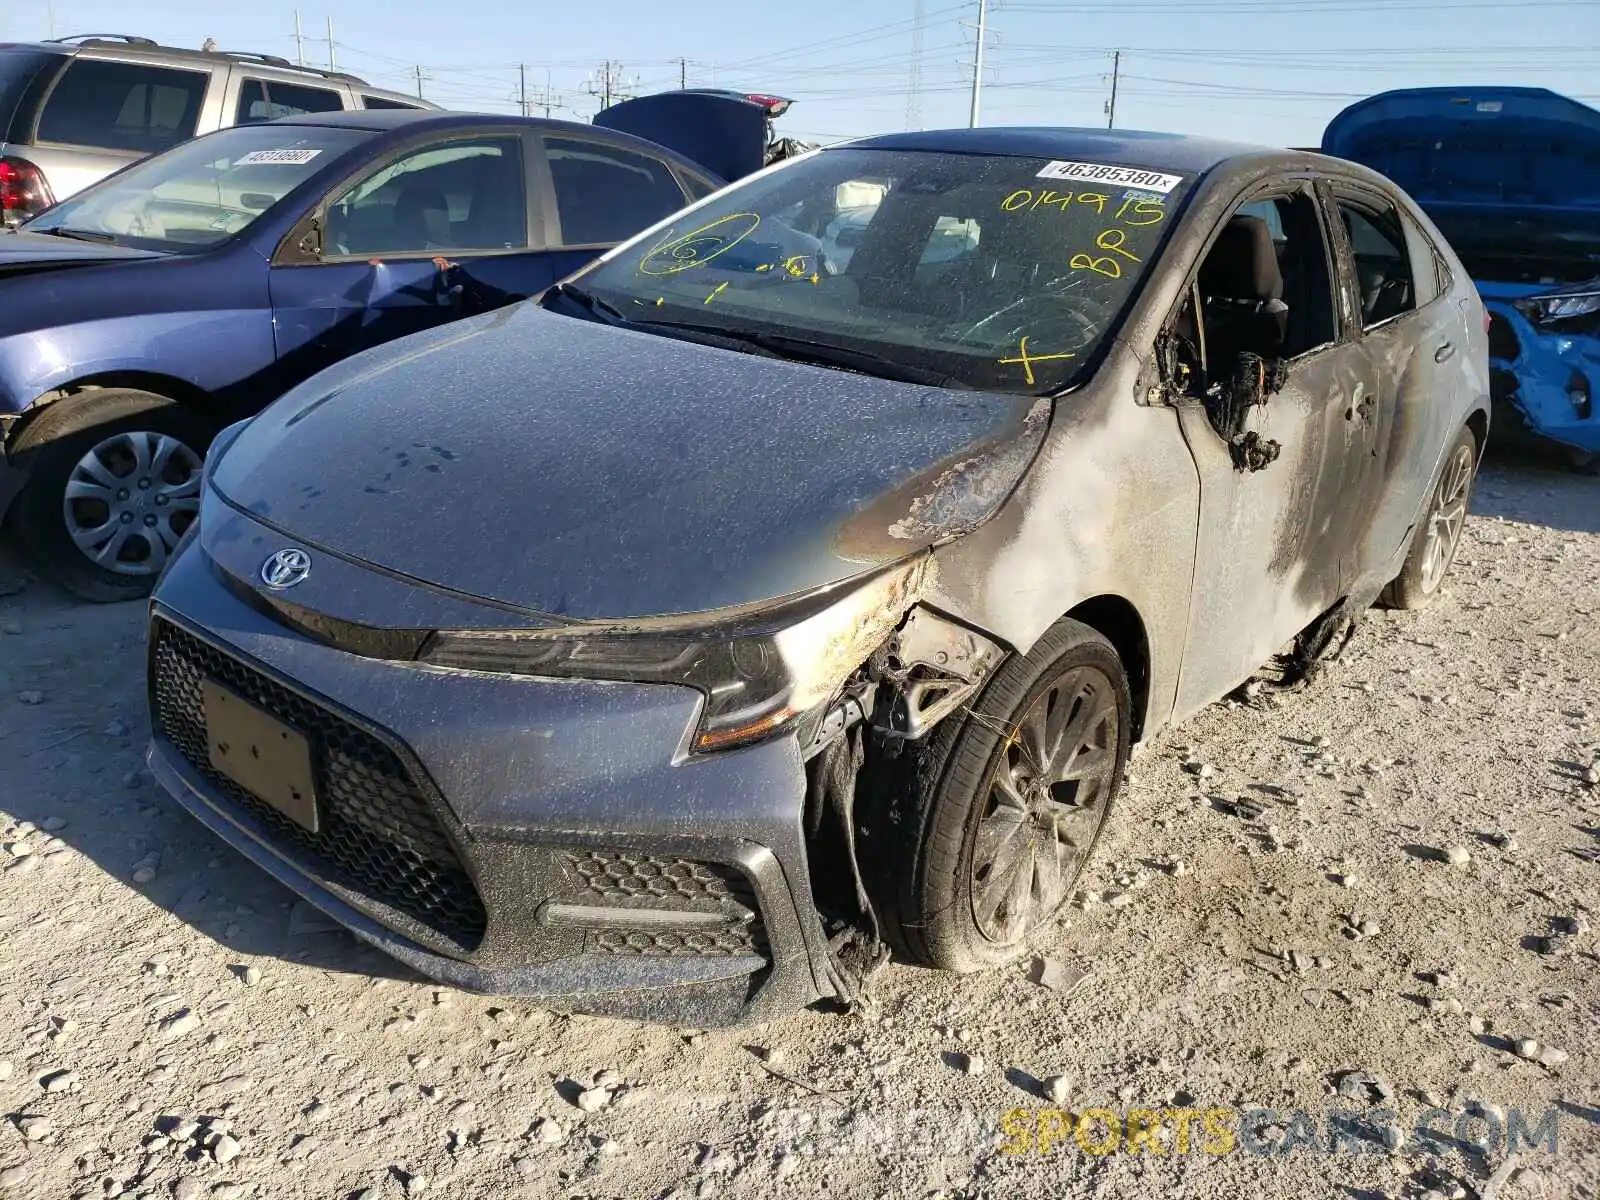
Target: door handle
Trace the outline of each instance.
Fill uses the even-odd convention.
[[[1453,343],[1446,342],[1438,347],[1435,351],[1434,358],[1436,363],[1443,363],[1453,356],[1455,349]]]

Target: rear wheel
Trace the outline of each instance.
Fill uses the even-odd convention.
[[[1435,598],[1457,553],[1468,509],[1478,456],[1476,438],[1470,429],[1463,426],[1452,443],[1423,521],[1418,527],[1401,573],[1384,591],[1381,600],[1387,607],[1412,610],[1423,608]]]
[[[77,596],[96,601],[132,600],[148,594],[172,550],[198,514],[201,465],[213,431],[207,422],[175,402],[146,392],[106,389],[64,399],[40,416],[27,484],[13,506],[9,521],[22,545],[42,574]]]
[[[1128,754],[1131,702],[1124,669],[1111,643],[1083,624],[1065,619],[1046,633],[1029,653],[1007,662],[963,720],[950,720],[936,732],[921,779],[902,799],[902,830],[890,834],[896,844],[885,874],[891,932],[913,959],[946,970],[969,971],[1008,961],[1022,951],[1031,935],[1050,922],[1069,897],[1097,842],[1120,783]]]

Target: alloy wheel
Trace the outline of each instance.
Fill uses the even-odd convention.
[[[176,437],[150,431],[133,431],[114,434],[95,445],[72,469],[63,497],[62,514],[71,540],[90,561],[102,568],[122,575],[141,576],[158,574],[198,513],[202,457]]]
[[[971,899],[975,924],[984,937],[1001,944],[1016,943],[1055,912],[1082,870],[1106,816],[1114,790],[1119,741],[1119,716],[1113,684],[1100,670],[1087,666],[1073,668],[1057,678],[1029,705],[1000,748],[983,795],[985,807],[978,824],[971,859]]]
[[[1429,516],[1420,580],[1424,593],[1431,593],[1437,588],[1453,560],[1465,521],[1474,466],[1473,447],[1463,445],[1458,447],[1442,474]]]

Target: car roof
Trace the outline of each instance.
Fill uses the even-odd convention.
[[[265,124],[338,127],[384,132],[402,128],[444,128],[469,125],[497,125],[565,130],[579,128],[605,134],[612,132],[584,124],[554,119],[521,117],[515,115],[415,109],[369,109],[316,113],[307,113],[279,118]]]
[[[1201,174],[1229,159],[1285,154],[1280,148],[1158,132],[1061,127],[986,127],[887,134],[853,141],[845,145],[880,149],[1049,158],[1076,161],[1101,161],[1149,169]]]
[[[342,128],[387,133],[403,130],[420,132],[503,127],[539,130],[629,144],[678,166],[696,177],[715,180],[706,168],[668,146],[625,132],[586,123],[550,118],[440,110],[376,109],[298,114],[255,125]]]

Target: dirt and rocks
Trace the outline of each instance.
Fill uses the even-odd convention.
[[[950,1196],[1561,1198],[1600,1196],[1600,507],[1600,481],[1511,463],[1486,472],[1448,593],[1426,614],[1372,613],[1340,662],[1301,694],[1218,705],[1144,748],[1079,902],[1037,948],[1042,960],[963,979],[894,966],[882,976],[873,1013],[803,1012],[759,1028],[707,1033],[551,1014],[514,999],[464,995],[413,976],[330,925],[164,800],[143,769],[142,606],[77,606],[0,560],[0,1197],[471,1197]]]

